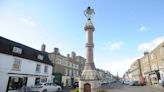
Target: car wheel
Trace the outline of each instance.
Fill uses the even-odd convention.
[[[41,92],[47,92],[47,90],[45,89]]]
[[[60,92],[60,88],[59,89],[58,87],[57,92]]]
[[[164,88],[164,83],[162,83],[162,87]]]

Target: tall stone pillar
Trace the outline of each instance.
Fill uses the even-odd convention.
[[[100,87],[100,77],[96,69],[94,64],[94,60],[93,47],[94,47],[93,40],[93,33],[95,29],[91,20],[91,16],[93,16],[94,12],[94,10],[89,7],[85,10],[84,14],[85,12],[86,17],[88,17],[88,19],[84,28],[86,33],[86,42],[87,40],[86,47],[86,60],[83,72],[82,71],[81,77],[79,83],[79,92],[98,92]]]

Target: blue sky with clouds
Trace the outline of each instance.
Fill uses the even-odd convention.
[[[129,68],[131,63],[136,59],[142,56],[144,51],[150,51],[161,42],[164,41],[164,4],[164,0],[16,0],[0,0],[0,36],[7,38],[26,45],[34,48],[40,50],[41,44],[46,43],[46,49],[48,52],[52,52],[54,47],[59,47],[61,54],[65,55],[74,51],[79,55],[85,57],[85,34],[84,27],[86,19],[83,13],[87,6],[91,5],[91,8],[94,8],[96,14],[92,19],[93,23],[95,27],[94,36],[94,45],[95,43],[94,52],[94,56],[96,67],[101,69],[108,70],[116,76],[117,71],[121,77],[128,68]]]

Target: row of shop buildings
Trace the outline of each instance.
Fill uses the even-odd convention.
[[[125,73],[123,77],[125,81],[126,80],[135,80],[140,81],[144,79],[148,85],[153,85],[160,84],[163,80],[164,82],[164,42],[163,42],[160,44],[154,49],[150,52],[144,52],[144,55],[139,59],[138,59],[132,63],[129,70]]]
[[[73,83],[77,81],[78,82],[84,67],[85,61],[86,59],[81,56],[77,56],[75,52],[71,52],[71,54],[67,54],[67,56],[62,55],[57,47],[51,52],[46,52],[46,46],[44,43],[41,47],[40,51],[24,45],[10,40],[2,37],[0,37],[0,77],[1,81],[0,84],[0,88],[1,92],[16,92],[16,91],[19,87],[20,86],[24,85],[28,87],[29,87],[41,82],[53,82],[59,85],[67,86],[71,86],[72,84]],[[102,82],[112,80],[113,76],[109,71],[105,71],[100,69],[97,69],[97,70],[102,78]]]

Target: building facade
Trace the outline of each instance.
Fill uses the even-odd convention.
[[[140,59],[140,61],[141,69],[140,67],[142,77],[144,78],[148,85],[153,85],[160,84],[163,80],[164,82],[164,42],[163,42],[160,44],[151,51],[149,52],[144,52],[144,57],[143,55]],[[133,73],[133,70],[135,70],[135,64],[136,60],[131,66],[132,76],[133,79],[135,79],[135,77]],[[126,76],[126,72],[124,76],[125,78]]]
[[[149,75],[149,73],[151,70],[150,60],[150,56],[149,52],[144,52],[144,56],[140,58],[142,59],[140,59],[141,67],[142,77],[146,79],[144,80],[148,83],[146,84],[151,84],[151,79]]]
[[[132,77],[132,81],[133,80],[139,81],[141,76],[142,76],[141,71],[140,59],[137,59],[136,61],[132,63],[130,69]]]
[[[103,70],[101,69],[97,69],[98,72],[101,78],[101,83],[105,83],[115,80],[112,78],[115,78],[111,76],[114,76],[108,71]]]
[[[34,49],[21,44],[4,38],[2,37],[0,37],[0,76],[1,81],[0,84],[0,91],[3,92],[17,92],[17,90],[18,88],[24,86],[22,85],[28,86],[32,86],[38,83],[43,82],[51,82],[52,80],[52,76],[51,78],[52,72],[52,64],[50,61],[46,52],[40,51]]]
[[[84,57],[80,56],[76,56],[75,59],[76,59],[75,62],[76,60],[79,64],[79,75],[80,77],[84,68],[84,66],[86,59]]]
[[[152,84],[158,84],[162,81],[164,81],[164,75],[163,77],[164,71],[164,42],[161,43],[161,44],[157,46],[154,50],[151,51],[150,56],[150,60],[151,70],[152,70],[150,74],[151,80],[152,80]]]
[[[130,69],[128,69],[123,76],[123,80],[126,81],[132,80],[132,77]]]
[[[54,79],[53,81],[58,84],[60,85],[63,84],[63,86],[71,86],[74,82],[79,80],[79,77],[83,68],[85,60],[84,58],[80,56],[76,56],[76,53],[74,52],[71,53],[71,57],[70,54],[67,54],[67,56],[64,56],[59,53],[59,49],[58,48],[54,48],[54,52],[50,53],[49,52],[49,57],[51,61],[53,64],[53,71]]]

